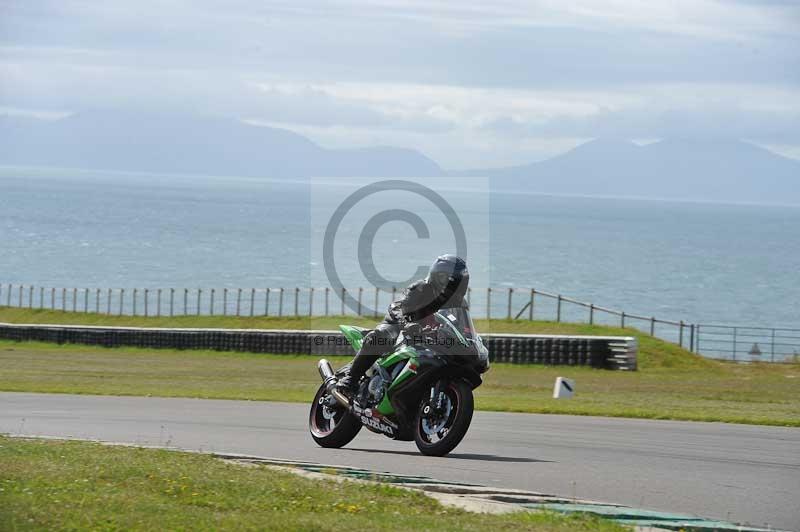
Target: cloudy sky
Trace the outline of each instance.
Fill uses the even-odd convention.
[[[800,3],[788,1],[629,0],[525,1],[347,0],[330,2],[173,0],[149,1],[0,0],[0,113],[51,118],[90,109],[172,110],[234,117],[251,123],[283,127],[305,135],[327,147],[393,145],[418,149],[448,168],[509,165],[547,158],[594,137],[612,137],[642,140],[672,137],[747,139],[800,159]]]

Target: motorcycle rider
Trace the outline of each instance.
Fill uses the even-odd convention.
[[[391,303],[382,322],[363,338],[362,346],[352,361],[348,374],[339,380],[336,388],[352,400],[357,393],[359,381],[378,358],[393,347],[404,325],[421,322],[442,308],[463,306],[469,282],[469,273],[465,261],[452,253],[438,256],[430,268],[427,277],[412,284],[404,291],[402,298]]]

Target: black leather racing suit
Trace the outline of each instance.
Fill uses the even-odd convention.
[[[419,322],[430,316],[444,306],[463,306],[463,297],[459,295],[454,296],[455,288],[438,291],[429,283],[424,280],[419,280],[408,287],[401,298],[391,303],[383,320],[376,328],[364,337],[361,348],[353,360],[349,375],[349,381],[355,386],[365,373],[380,356],[390,350],[395,343],[401,330],[406,323]],[[450,301],[457,298],[459,301]]]

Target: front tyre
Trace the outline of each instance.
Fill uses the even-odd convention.
[[[309,419],[309,430],[314,441],[323,448],[339,448],[349,443],[358,433],[362,426],[359,420],[337,402],[330,397],[324,384],[318,390],[311,407]]]
[[[422,454],[432,456],[444,456],[454,449],[464,437],[470,425],[474,409],[474,401],[471,387],[466,381],[442,381],[440,385],[441,405],[437,397],[431,402],[429,398],[425,398],[419,407],[415,422],[414,439],[417,446]]]

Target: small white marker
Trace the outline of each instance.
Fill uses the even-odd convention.
[[[573,397],[575,392],[575,380],[569,379],[562,377],[557,377],[554,388],[553,395],[553,399],[568,399]]]

